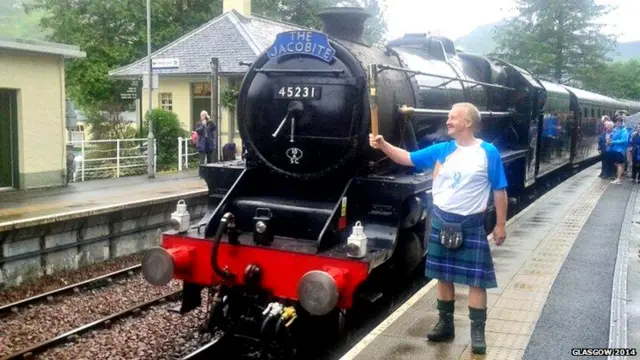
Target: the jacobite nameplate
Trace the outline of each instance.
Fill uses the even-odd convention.
[[[327,35],[321,32],[307,31],[290,31],[278,34],[272,46],[268,49],[267,54],[269,58],[272,58],[290,54],[296,54],[313,56],[330,63],[333,59],[335,51],[329,43]]]

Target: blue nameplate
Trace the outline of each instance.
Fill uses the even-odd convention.
[[[321,32],[309,31],[291,31],[278,34],[272,46],[266,51],[269,58],[279,57],[283,55],[294,54],[308,55],[316,57],[328,63],[332,61],[336,50],[330,46],[327,35]]]

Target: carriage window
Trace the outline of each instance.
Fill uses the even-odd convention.
[[[601,109],[598,109],[597,112],[597,117],[600,118],[601,116]]]
[[[588,113],[587,108],[584,108],[583,111],[583,117],[587,118],[588,117]]]
[[[591,117],[595,117],[595,112],[593,108],[591,108]]]

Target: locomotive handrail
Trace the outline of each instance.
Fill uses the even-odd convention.
[[[505,86],[486,83],[473,80],[469,80],[465,79],[429,73],[394,66],[375,64],[379,71],[388,70],[393,70],[420,75],[429,76],[443,79],[453,81],[458,81],[478,85],[490,87],[498,89],[514,91],[516,90],[514,88],[506,87]],[[447,83],[445,83],[438,86],[442,86]]]
[[[403,105],[397,109],[402,114],[414,114],[412,113],[422,114],[445,115],[449,114],[451,110],[439,109],[434,109],[420,108],[410,107]],[[504,117],[513,115],[513,112],[502,112],[484,111],[480,111],[481,116],[496,117]]]
[[[260,68],[252,70],[259,73],[281,73],[304,74],[333,74],[335,75],[344,73],[344,69],[328,69],[324,70],[312,69],[268,69]]]

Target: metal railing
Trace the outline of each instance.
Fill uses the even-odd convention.
[[[140,139],[91,140],[75,141],[70,142],[74,147],[73,153],[75,154],[73,181],[84,181],[97,179],[116,178],[127,176],[141,175],[147,173],[147,138]],[[154,138],[154,166],[156,168],[157,154],[157,142]]]
[[[178,171],[182,171],[186,169],[193,168],[197,168],[199,163],[199,158],[198,153],[194,145],[189,137],[178,137]]]

